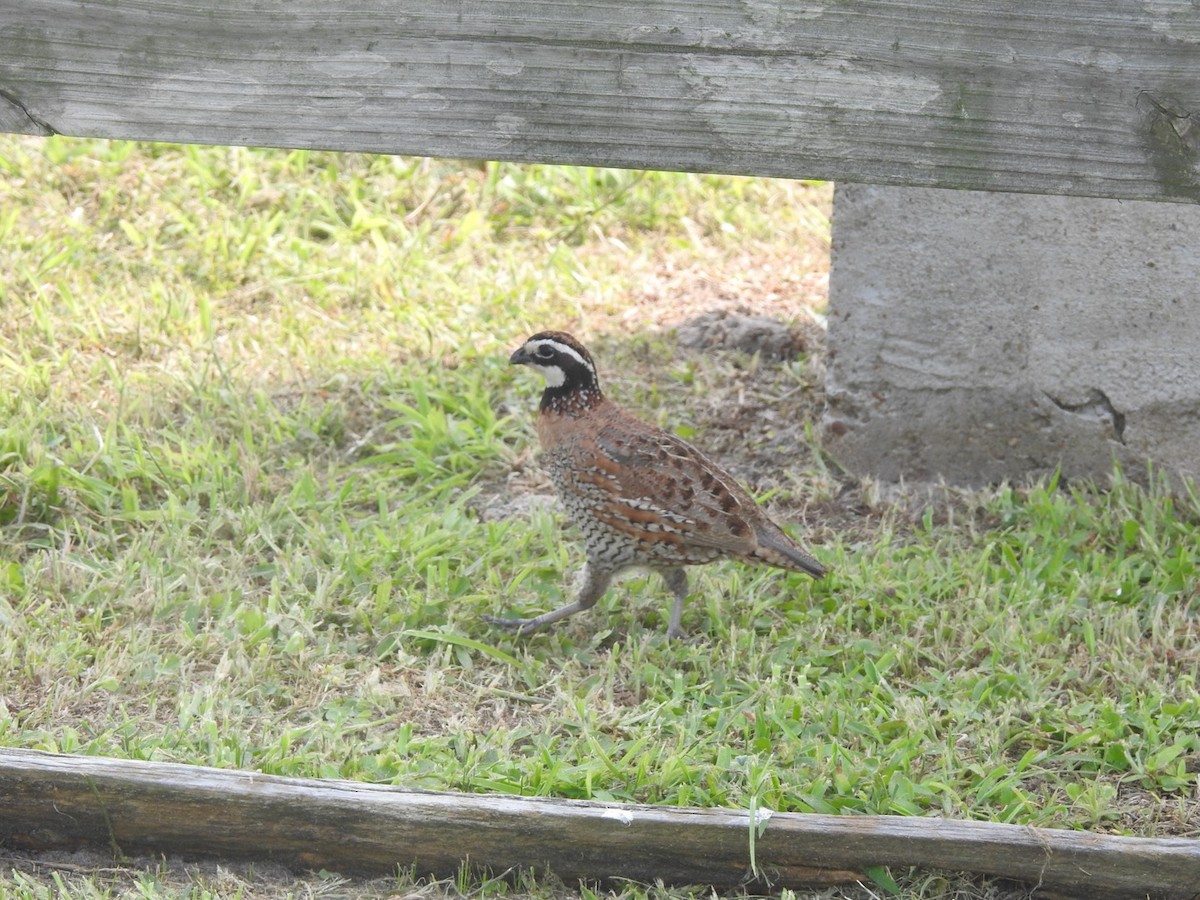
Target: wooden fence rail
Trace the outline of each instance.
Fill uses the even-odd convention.
[[[1200,12],[1191,0],[792,0],[494,0],[485,4],[460,0],[278,0],[120,0],[15,0],[0,4],[0,130],[219,144],[261,145],[802,177],[880,183],[1200,202]]]
[[[409,865],[422,874],[453,875],[464,862],[501,873],[515,866],[550,870],[566,880],[628,879],[718,886],[790,887],[850,880],[870,866],[922,866],[998,875],[1090,900],[1142,897],[1190,900],[1200,897],[1200,841],[1186,839],[1128,838],[982,822],[911,817],[760,814],[734,810],[690,809],[515,797],[415,791],[344,781],[295,779],[200,767],[0,749],[0,847],[31,850],[85,846],[119,851],[275,860],[291,866],[363,873],[388,873]],[[750,825],[757,822],[754,855],[759,881],[752,878]]]

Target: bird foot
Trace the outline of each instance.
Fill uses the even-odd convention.
[[[486,615],[480,617],[488,624],[511,632],[519,636],[532,633],[542,627],[539,617],[527,618],[506,618]]]

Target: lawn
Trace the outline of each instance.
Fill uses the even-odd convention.
[[[889,488],[847,476],[822,449],[819,430],[824,358],[818,314],[825,304],[831,191],[827,185],[694,175],[0,136],[0,745],[452,790],[805,812],[939,815],[1136,835],[1200,835],[1200,494],[1148,472],[1115,473],[1103,486],[1046,482],[973,491]],[[542,612],[563,603],[582,555],[536,463],[533,419],[541,384],[506,357],[532,331],[569,328],[591,345],[610,396],[702,446],[733,471],[835,571],[824,581],[726,562],[696,571],[686,643],[663,638],[671,600],[656,578],[627,578],[594,609],[525,640],[488,629],[481,615]],[[550,878],[417,884],[405,876],[367,883],[267,869],[0,853],[0,897],[573,896],[579,889]],[[779,318],[797,334],[794,359],[680,341],[675,324],[737,311]],[[820,892],[822,898],[886,896],[893,878],[903,898],[1008,897],[1002,884],[945,873],[892,870],[865,887]],[[630,884],[616,896],[674,898],[689,892]]]

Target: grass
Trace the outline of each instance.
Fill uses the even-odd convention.
[[[0,137],[0,745],[365,780],[436,789],[817,812],[929,814],[1146,835],[1200,835],[1200,635],[1197,585],[1200,497],[1151,476],[1146,487],[1117,473],[1105,488],[1052,483],[897,498],[839,475],[807,428],[820,404],[820,349],[783,365],[729,351],[682,350],[662,325],[713,306],[772,313],[821,304],[828,238],[828,187],[793,182],[311,153]],[[560,629],[525,641],[487,630],[480,614],[550,609],[565,600],[580,546],[540,497],[548,488],[532,459],[537,383],[505,364],[508,351],[541,327],[571,327],[593,344],[610,393],[716,452],[837,568],[826,582],[725,563],[699,570],[685,624],[697,638],[674,645],[663,640],[669,600],[655,579],[630,578]],[[559,897],[580,892],[551,878],[418,884],[402,877],[367,884],[259,870],[31,859],[0,855],[0,895],[21,897],[506,895]],[[902,897],[1001,897],[996,883],[893,870]],[[620,897],[675,897],[688,892],[629,885]],[[821,897],[868,897],[887,891],[881,883]]]

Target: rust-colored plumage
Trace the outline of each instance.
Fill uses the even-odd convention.
[[[675,596],[668,636],[683,636],[680,621],[688,590],[685,566],[707,563],[725,557],[774,566],[821,578],[827,570],[774,523],[728,473],[687,442],[624,411],[603,397],[591,356],[575,338],[563,332],[547,331],[531,336],[512,356],[510,362],[537,368],[546,379],[537,425],[544,464],[564,504],[568,517],[583,532],[587,561],[578,595],[569,605],[529,619],[488,618],[489,622],[525,634],[595,605],[617,572],[640,565],[659,571]]]

